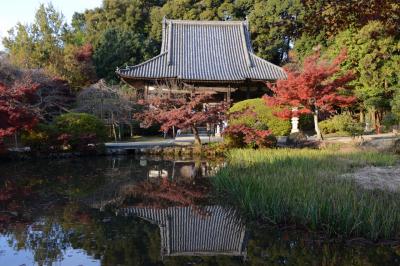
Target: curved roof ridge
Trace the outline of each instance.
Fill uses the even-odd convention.
[[[214,25],[218,26],[225,25],[238,25],[245,24],[248,22],[240,20],[234,21],[228,21],[208,20],[185,20],[175,19],[177,20],[171,19],[165,19],[166,23],[170,22],[174,24],[181,24],[200,25]]]

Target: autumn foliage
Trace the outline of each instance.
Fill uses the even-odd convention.
[[[0,82],[0,142],[5,137],[12,135],[18,130],[28,130],[35,126],[38,121],[38,110],[31,104],[34,102],[38,85],[27,82],[28,83],[23,83],[17,84],[9,88]]]
[[[209,194],[208,184],[201,184],[207,181],[202,180],[198,180],[194,183],[190,182],[179,182],[166,178],[162,178],[156,182],[152,182],[147,180],[139,183],[133,187],[129,189],[125,192],[129,195],[140,198],[144,201],[145,206],[150,206],[160,208],[172,205],[185,206],[196,206],[197,203],[207,198]]]
[[[313,34],[319,34],[322,28],[324,28],[328,37],[334,36],[334,35],[350,26],[360,28],[372,21],[381,21],[391,31],[397,31],[400,23],[400,16],[398,15],[400,11],[399,0],[348,0],[344,1],[338,0],[303,0],[302,2],[305,9],[306,10],[304,20],[308,22],[303,27],[303,31]]]
[[[237,124],[235,125],[231,125],[226,128],[223,133],[224,137],[227,137],[231,142],[235,143],[233,146],[241,147],[246,146],[257,148],[265,148],[272,147],[276,145],[276,139],[272,135],[270,130],[263,130],[250,127],[244,124]]]
[[[335,112],[336,108],[349,106],[356,101],[355,97],[351,95],[351,89],[347,84],[355,78],[352,72],[341,73],[340,65],[346,58],[346,54],[343,50],[333,61],[324,60],[320,58],[320,54],[316,53],[306,58],[301,69],[294,69],[286,68],[287,79],[283,80],[279,80],[274,84],[268,84],[274,95],[272,96],[264,96],[266,103],[271,106],[279,106],[284,108],[275,115],[285,118],[290,118],[292,115],[292,109],[297,108],[297,114],[314,113],[314,122],[318,136],[319,132],[317,121],[319,111],[330,113]]]
[[[161,131],[167,131],[174,127],[181,129],[191,129],[195,137],[195,144],[201,144],[197,126],[203,126],[207,123],[219,123],[225,120],[225,114],[228,107],[228,102],[220,102],[212,105],[204,104],[211,99],[211,94],[202,93],[186,98],[167,98],[157,97],[143,103],[145,110],[144,112],[136,115],[135,118],[143,122],[141,126],[148,127],[154,124],[161,124]]]

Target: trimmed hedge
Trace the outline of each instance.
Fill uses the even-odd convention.
[[[289,120],[285,120],[277,117],[273,113],[278,109],[274,109],[266,105],[263,99],[258,98],[246,100],[236,103],[230,108],[229,112],[236,112],[244,110],[251,107],[256,114],[254,117],[249,115],[244,115],[239,118],[229,120],[229,125],[243,124],[249,127],[260,130],[270,130],[273,135],[278,136],[284,136],[290,134],[291,125]]]
[[[322,133],[325,134],[336,134],[356,136],[362,134],[364,129],[363,125],[353,118],[350,114],[344,113],[345,114],[340,114],[332,117],[326,120],[319,122],[319,126]]]
[[[60,133],[69,134],[76,138],[86,134],[95,134],[97,140],[102,141],[106,140],[107,136],[107,131],[105,126],[102,121],[95,116],[90,114],[84,113],[66,113],[56,118],[54,122],[55,126]]]
[[[91,152],[95,149],[94,145],[88,145],[101,143],[107,139],[107,131],[105,126],[101,120],[92,115],[84,113],[69,113],[58,116],[52,124],[39,124],[32,130],[23,134],[22,139],[25,145],[29,146],[33,152],[41,153],[70,151]]]

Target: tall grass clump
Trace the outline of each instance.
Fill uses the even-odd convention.
[[[345,153],[330,149],[324,150],[296,149],[261,150],[239,149],[230,151],[229,160],[227,166],[219,171],[213,180],[216,189],[220,194],[225,196],[251,219],[260,219],[275,224],[295,224],[305,226],[313,230],[323,230],[332,236],[351,237],[363,237],[374,240],[400,238],[400,193],[396,193],[377,190],[364,190],[350,178],[343,177],[343,175],[363,166],[383,166],[395,164],[397,159],[394,155],[373,152],[359,151]]]

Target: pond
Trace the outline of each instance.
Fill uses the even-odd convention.
[[[126,157],[73,158],[47,161],[42,160],[0,163],[0,266],[25,265],[236,265],[400,265],[400,248],[392,245],[376,245],[340,243],[330,241],[305,231],[269,227],[247,220],[219,196],[213,194],[210,176],[224,166],[224,160],[204,160],[187,158],[149,157]]]

